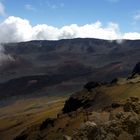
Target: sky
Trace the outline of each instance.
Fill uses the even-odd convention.
[[[53,40],[82,37],[83,38],[94,38],[114,40],[115,39],[140,39],[140,0],[0,0],[0,42],[15,42],[33,40]]]

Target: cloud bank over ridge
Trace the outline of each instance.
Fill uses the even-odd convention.
[[[19,17],[9,16],[9,17],[5,19],[1,24],[0,22],[0,42],[16,42],[34,40],[55,40],[64,39],[79,38],[77,37],[84,38],[95,38],[111,40],[118,39],[140,39],[140,33],[136,32],[122,33],[121,32],[119,28],[119,25],[115,23],[107,23],[109,24],[105,27],[103,27],[101,22],[99,21],[96,22],[92,24],[88,24],[80,26],[76,24],[68,25],[69,26],[64,26],[60,28],[55,27],[47,25],[48,24],[39,24],[33,27],[27,19],[23,19]]]

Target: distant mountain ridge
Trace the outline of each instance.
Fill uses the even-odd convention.
[[[98,81],[110,81],[117,77],[125,77],[132,73],[132,69],[137,62],[140,62],[140,40],[124,40],[120,43],[116,40],[111,41],[105,40],[96,39],[88,38],[77,38],[75,39],[67,39],[55,41],[49,41],[45,40],[24,42],[16,43],[12,43],[4,44],[5,53],[13,57],[14,61],[8,62],[4,65],[0,67],[0,83],[6,82],[12,79],[16,79],[24,77],[30,77],[30,76],[34,77],[43,75],[54,76],[59,75],[58,83],[55,83],[55,78],[53,78],[55,84],[51,85],[54,93],[57,93],[58,89],[62,89],[59,92],[62,93],[71,92],[79,90],[83,85],[85,83],[91,80]],[[51,86],[46,84],[46,87]],[[70,78],[64,78],[68,76]]]
[[[60,67],[64,65],[73,63],[74,62],[79,64],[83,64],[83,66],[90,66],[94,68],[92,69],[99,68],[100,68],[106,65],[118,62],[122,63],[122,69],[124,68],[125,69],[121,71],[125,71],[125,70],[129,72],[140,59],[139,57],[140,53],[140,40],[125,40],[121,42],[123,43],[119,43],[115,40],[111,42],[111,41],[96,39],[85,38],[85,39],[78,38],[76,39],[68,39],[56,41],[33,41],[17,43],[13,43],[5,44],[5,53],[10,54],[15,57],[27,62],[31,64],[26,69],[25,65],[23,66],[25,75],[45,73],[53,72],[53,70],[56,75],[57,70]],[[18,77],[20,77],[20,75],[16,70],[15,75],[19,75]],[[19,65],[23,64],[21,60],[21,64],[17,64]],[[12,79],[15,76],[11,76]]]

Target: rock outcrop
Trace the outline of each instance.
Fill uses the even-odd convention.
[[[88,83],[84,85],[84,88],[88,90],[89,91],[90,91],[95,88],[101,86],[101,83],[90,81],[92,82],[88,82]]]
[[[114,114],[112,114],[109,120],[109,121],[99,125],[97,125],[93,122],[87,122],[81,127],[79,131],[72,136],[72,140],[125,140],[139,140],[140,138],[140,104],[139,99],[135,97],[131,97],[124,103],[122,112],[118,112]]]
[[[138,62],[134,68],[132,74],[133,72],[133,75],[137,74],[140,75],[140,62]]]

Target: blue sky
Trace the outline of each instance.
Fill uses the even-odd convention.
[[[96,22],[100,22],[103,29],[108,27],[110,22],[111,23],[115,24],[118,26],[119,30],[118,32],[124,33],[128,33],[128,32],[132,33],[136,32],[139,36],[140,30],[140,0],[1,0],[1,3],[4,8],[3,11],[5,13],[1,13],[1,7],[0,10],[1,15],[0,17],[0,21],[2,22],[7,18],[11,16],[18,17],[22,19],[25,19],[29,21],[31,26],[35,26],[38,24],[43,24],[52,26],[57,28],[61,28],[65,26],[70,26],[71,24],[75,24],[79,26],[83,26],[87,24],[95,24]]]
[[[32,25],[44,23],[55,26],[60,27],[66,25],[73,24],[77,24],[81,25],[93,23],[99,20],[100,21],[105,25],[109,22],[114,22],[119,24],[122,31],[132,31],[136,30],[135,28],[140,31],[139,27],[140,23],[140,22],[135,25],[134,24],[134,17],[137,13],[140,14],[140,0],[6,0],[4,1],[6,13],[11,16],[17,16],[19,17],[28,19],[31,23]]]

